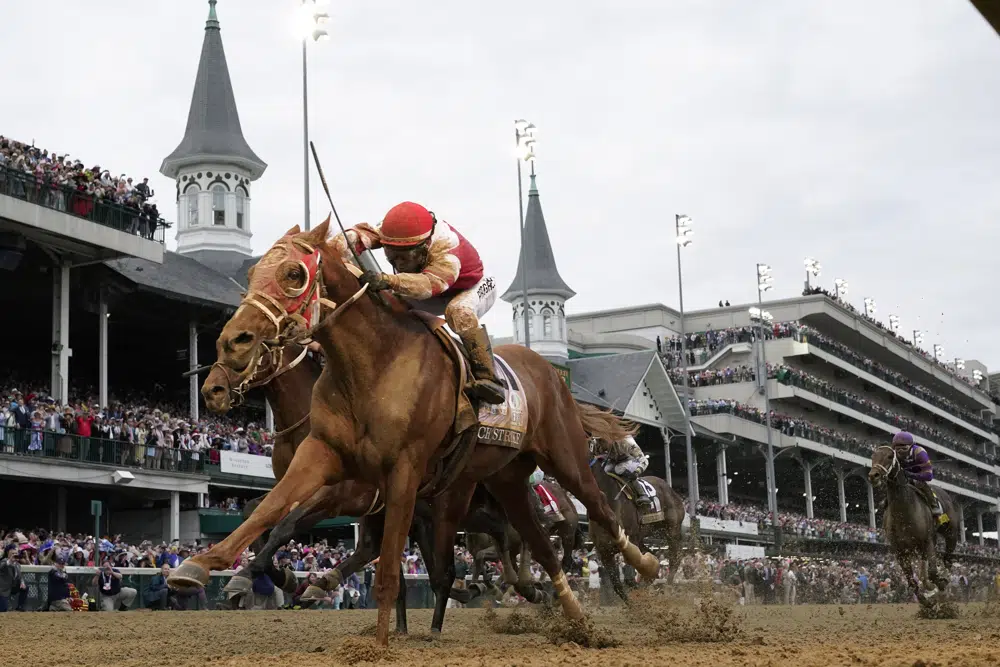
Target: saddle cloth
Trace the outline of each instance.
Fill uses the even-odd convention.
[[[551,517],[554,522],[563,521],[564,517],[559,509],[557,500],[544,483],[540,483],[534,487],[535,492],[539,499],[543,508],[545,517]]]
[[[656,489],[646,481],[640,478],[637,483],[643,488],[646,495],[650,500],[653,510],[645,513],[640,516],[640,523],[644,524],[655,523],[663,521],[665,517],[662,507],[661,501],[657,494]],[[613,473],[607,473],[620,483],[627,498],[635,504],[635,500],[634,493],[630,484],[624,479]]]

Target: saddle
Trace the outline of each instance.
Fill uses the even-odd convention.
[[[475,405],[464,389],[474,379],[468,354],[460,339],[449,332],[444,319],[426,312],[411,308],[410,312],[436,337],[457,367],[457,384],[455,416],[452,432],[452,442],[438,461],[431,478],[420,490],[421,495],[437,495],[451,484],[466,466],[476,444],[496,445],[520,450],[521,441],[528,425],[524,390],[513,371],[501,357],[495,355],[496,375],[507,395],[506,403],[499,405]]]
[[[661,522],[665,519],[665,514],[663,511],[660,500],[654,487],[640,478],[637,483],[642,486],[651,502],[653,511],[644,513],[640,517],[640,522],[644,524]],[[639,511],[639,507],[632,484],[627,480],[613,472],[604,472],[619,484],[623,492],[629,500]]]

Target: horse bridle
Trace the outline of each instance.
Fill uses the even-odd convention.
[[[332,322],[367,291],[368,283],[362,284],[359,290],[340,305],[326,297],[325,287],[320,279],[322,255],[311,245],[299,239],[291,238],[286,242],[296,246],[310,257],[316,255],[315,268],[311,270],[301,258],[298,262],[308,279],[301,288],[280,288],[281,293],[290,299],[301,300],[294,311],[290,311],[271,295],[263,291],[249,289],[242,299],[237,312],[248,305],[260,311],[275,327],[275,337],[261,340],[246,367],[238,373],[218,360],[211,367],[219,366],[225,373],[230,383],[230,393],[236,396],[233,406],[243,403],[245,393],[254,388],[262,386],[295,367],[306,355],[314,333]],[[281,367],[284,346],[291,342],[305,346],[301,354],[287,366]],[[252,379],[259,371],[261,362],[266,358],[272,359],[272,365],[276,370],[269,376],[261,380]],[[294,333],[295,326],[306,327],[302,335],[288,335],[285,331],[291,328]],[[317,323],[323,305],[333,311]],[[229,373],[235,373],[237,382],[234,388]],[[269,306],[274,306],[277,312],[273,312]]]
[[[899,461],[899,456],[894,447],[887,445],[882,445],[873,450],[876,451],[883,449],[889,449],[892,453],[893,457],[892,462],[888,467],[878,464],[873,463],[872,468],[880,470],[886,479],[894,479],[896,473],[901,469],[901,465]]]

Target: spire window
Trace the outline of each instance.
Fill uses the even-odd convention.
[[[187,204],[187,222],[189,227],[199,225],[199,186],[193,182],[185,190],[185,196]]]
[[[225,201],[226,189],[222,184],[217,184],[211,187],[212,192],[213,212],[213,223],[217,226],[225,226]]]
[[[236,225],[238,229],[244,229],[244,219],[246,192],[242,187],[237,187],[235,192],[236,196]]]

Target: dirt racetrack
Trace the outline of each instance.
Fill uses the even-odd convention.
[[[429,635],[430,610],[411,610],[409,637],[392,637],[388,654],[378,650],[371,641],[375,611],[180,612],[70,613],[7,613],[0,617],[0,644],[4,665],[147,666],[302,667],[337,665],[393,664],[406,667],[538,665],[625,666],[648,667],[654,665],[721,667],[729,665],[792,665],[799,667],[835,665],[975,666],[1000,664],[1000,615],[985,615],[982,605],[962,606],[959,620],[917,620],[915,605],[758,607],[736,607],[733,619],[740,631],[709,642],[693,641],[704,628],[698,618],[671,618],[693,635],[668,639],[650,628],[649,606],[640,612],[611,609],[596,610],[591,617],[598,633],[614,636],[620,647],[590,650],[568,642],[555,643],[540,634],[497,634],[496,626],[509,623],[511,612],[503,608],[491,618],[481,609],[449,609],[442,636]],[[543,618],[530,608],[516,614],[514,624],[533,628]]]

